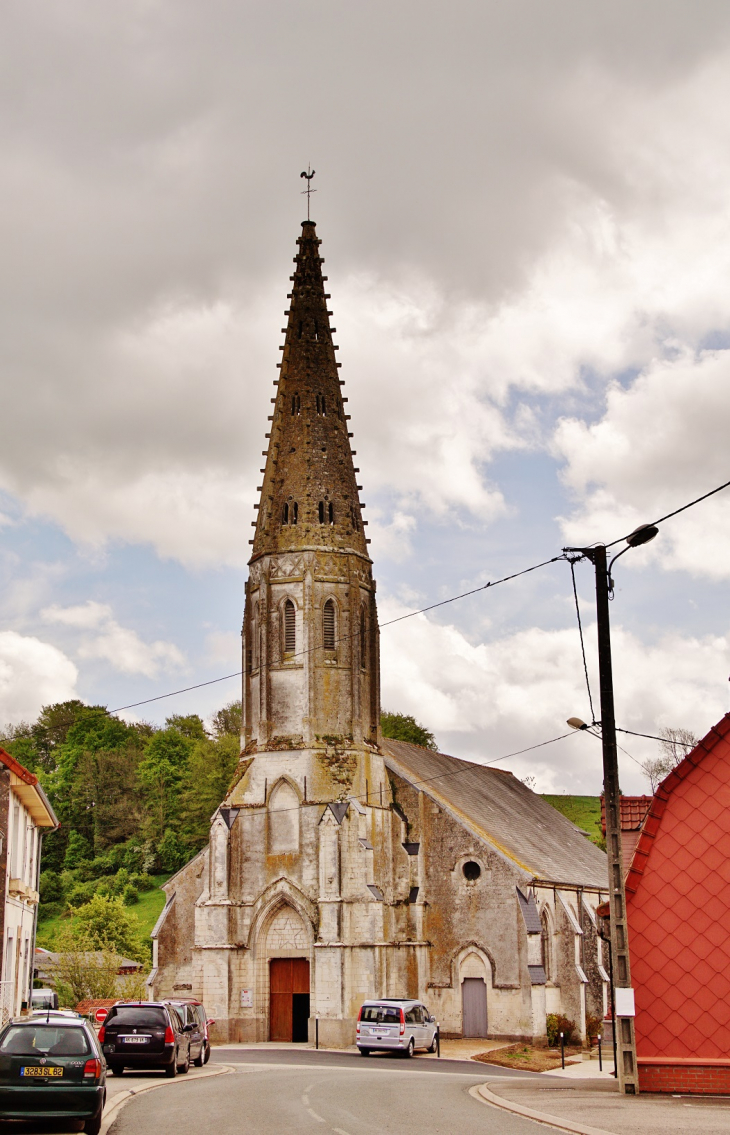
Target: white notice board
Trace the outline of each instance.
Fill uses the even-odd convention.
[[[635,1017],[635,1009],[634,988],[628,988],[616,987],[614,991],[615,1005],[615,1013],[617,1017]]]

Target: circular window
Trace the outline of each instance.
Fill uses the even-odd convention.
[[[481,874],[481,867],[476,861],[467,861],[462,868],[463,874],[466,880],[472,882],[477,880]]]

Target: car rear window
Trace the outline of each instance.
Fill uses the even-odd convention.
[[[19,1025],[10,1027],[0,1042],[0,1054],[11,1054],[47,1056],[84,1056],[89,1054],[91,1050],[88,1037],[84,1028],[76,1026]]]
[[[122,1006],[112,1008],[112,1014],[107,1023],[107,1027],[114,1027],[118,1025],[126,1027],[159,1028],[165,1028],[168,1023],[165,1011],[162,1007],[148,1006]]]
[[[400,1009],[395,1007],[381,1006],[364,1006],[361,1011],[361,1021],[368,1023],[387,1024],[389,1025],[400,1024]]]

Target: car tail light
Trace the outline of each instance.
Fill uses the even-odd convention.
[[[105,1027],[106,1026],[102,1025],[99,1030],[98,1035],[98,1041],[103,1044],[105,1037]]]
[[[101,1064],[100,1060],[92,1058],[87,1061],[84,1068],[84,1077],[95,1078],[99,1078],[101,1074]]]
[[[356,1032],[359,1033],[360,1031],[360,1024],[362,1012],[362,1005],[358,1013]]]
[[[400,1036],[404,1035],[405,1031],[405,1016],[403,1008],[400,1008]]]
[[[173,1044],[175,1041],[174,1033],[172,1027],[168,1025],[165,1031],[164,1044]]]

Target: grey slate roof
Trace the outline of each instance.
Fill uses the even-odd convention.
[[[383,738],[382,749],[387,767],[437,802],[514,864],[522,869],[528,877],[559,883],[589,886],[604,890],[608,888],[607,858],[604,852],[577,831],[572,823],[510,773],[431,751],[410,743]]]

